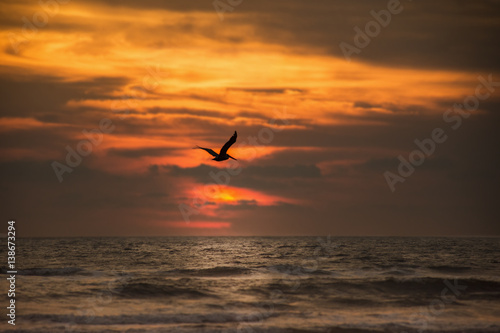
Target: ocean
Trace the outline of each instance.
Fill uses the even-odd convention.
[[[500,238],[325,237],[183,237],[18,239],[16,243],[16,326],[7,324],[8,287],[5,245],[1,250],[3,312],[0,327],[1,332],[55,333],[60,332],[239,332],[342,332],[346,333],[379,332],[500,332]]]

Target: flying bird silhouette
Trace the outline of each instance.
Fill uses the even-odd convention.
[[[237,136],[237,132],[235,131],[231,138],[227,141],[221,149],[219,154],[218,154],[211,149],[198,146],[192,149],[194,149],[198,148],[206,151],[213,156],[214,156],[213,160],[218,161],[218,162],[226,160],[230,158],[234,160],[238,160],[227,154],[228,149],[236,142]]]

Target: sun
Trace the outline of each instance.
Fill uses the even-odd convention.
[[[215,199],[219,201],[226,202],[232,202],[237,200],[237,199],[234,192],[228,189],[223,188],[219,188],[219,191],[212,197]]]

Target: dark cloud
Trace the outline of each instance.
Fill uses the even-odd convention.
[[[223,204],[219,206],[217,210],[221,212],[228,211],[236,211],[249,210],[253,210],[257,208],[259,206],[257,201],[253,199],[249,200],[239,200],[234,204],[228,205],[230,204]]]
[[[353,106],[356,108],[360,108],[369,109],[382,107],[382,105],[380,104],[373,104],[368,102],[362,101],[357,101],[353,103]]]
[[[320,169],[314,165],[300,165],[296,164],[292,166],[278,166],[274,165],[266,166],[251,166],[246,169],[250,175],[258,177],[260,176],[268,178],[286,178],[288,179],[297,177],[298,178],[311,178],[320,177],[321,175]]]
[[[201,165],[194,167],[183,168],[176,165],[165,165],[161,167],[168,172],[168,174],[174,177],[191,177],[199,181],[203,182],[207,180],[210,172],[218,172],[219,168],[209,166],[205,164],[201,164]]]
[[[265,166],[254,165],[246,166],[239,176],[233,176],[236,178],[245,177],[254,178],[261,177],[267,179],[280,179],[303,178],[316,178],[321,176],[321,173],[318,167],[314,165],[296,165],[290,166],[279,166],[275,165]],[[210,174],[220,174],[221,169],[203,164],[195,167],[182,168],[174,165],[166,165],[162,167],[172,176],[179,176],[192,177],[199,181],[204,182],[211,179],[214,183],[214,178],[210,178]],[[243,167],[241,164],[236,167]]]
[[[375,104],[363,101],[357,101],[353,103],[353,107],[357,108],[373,110],[371,109],[384,109],[393,112],[398,113],[417,114],[428,111],[430,110],[428,108],[421,105],[407,104],[403,105],[399,105],[392,103],[387,103]]]
[[[402,1],[403,10],[400,14],[392,15],[391,22],[357,54],[352,54],[353,59],[391,66],[418,68],[460,69],[498,71],[500,68],[497,60],[500,54],[500,47],[495,38],[500,31],[500,4],[496,1],[469,2],[448,0],[437,3],[429,1],[408,2]],[[262,13],[245,19],[249,21],[256,19],[258,28],[257,36],[281,44],[310,47],[321,49],[332,55],[345,57],[339,45],[343,42],[354,45],[355,25],[365,30],[365,25],[375,19],[369,14],[372,10],[377,11],[387,9],[387,1],[318,1],[314,3],[275,1],[272,5],[265,1],[267,10],[258,7],[264,2],[253,2],[238,10]]]
[[[176,220],[181,219],[177,206],[172,200],[168,192],[175,189],[168,179],[149,172],[133,175],[118,175],[88,168],[84,165],[77,166],[71,174],[67,174],[63,182],[59,183],[51,166],[51,161],[36,162],[31,161],[0,162],[0,171],[3,176],[0,197],[2,202],[10,208],[2,215],[4,219],[15,218],[19,224],[19,233],[26,236],[44,236],[85,235],[115,235],[152,234],[159,231],[165,232],[165,228],[151,225],[150,222],[164,218]],[[142,231],[134,230],[140,220]]]
[[[308,91],[304,89],[294,88],[228,88],[228,90],[242,91],[251,93],[268,94],[283,94],[288,92],[292,92],[301,93],[307,92]]]
[[[136,149],[124,149],[112,148],[108,149],[107,154],[111,156],[115,156],[131,158],[136,158],[152,156],[156,157],[161,156],[166,156],[179,149],[175,148],[150,147],[149,147],[144,148]]]
[[[176,115],[174,114],[186,116],[187,115],[198,116],[218,118],[227,118],[227,116],[224,112],[212,110],[200,110],[183,108],[183,109],[164,108],[160,108],[154,107],[156,108],[150,108],[146,111],[151,114],[167,114]]]
[[[362,171],[370,171],[375,172],[382,173],[389,170],[396,170],[401,162],[396,158],[372,158],[362,163],[350,165],[349,168],[358,169]],[[450,170],[455,168],[452,161],[448,158],[439,157],[435,158],[430,157],[426,159],[424,163],[420,167],[419,165],[419,170],[430,170],[435,169],[441,171]],[[402,156],[405,157],[407,160],[407,156]]]
[[[62,113],[67,102],[71,100],[96,99],[110,99],[112,92],[125,85],[129,79],[122,77],[98,77],[84,81],[68,82],[64,79],[56,76],[51,76],[11,77],[2,76],[0,79],[0,98],[2,102],[1,117],[37,117],[42,121],[48,119],[56,122],[59,118],[58,113]]]

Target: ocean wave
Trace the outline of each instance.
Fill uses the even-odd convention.
[[[81,274],[85,271],[83,268],[73,267],[66,267],[62,268],[32,268],[16,270],[18,275],[37,276],[61,276],[76,275]],[[3,274],[7,274],[7,270],[2,267],[1,272]]]
[[[297,246],[293,245],[280,245],[276,247],[279,249],[280,248],[294,248]],[[304,247],[303,245],[302,247]]]
[[[359,281],[353,281],[351,282],[345,281],[334,283],[346,287],[354,287],[362,289],[376,289],[388,293],[400,293],[431,292],[439,292],[450,284],[453,286],[455,279],[448,279],[429,277],[417,278],[391,278],[393,277],[380,280]],[[466,288],[463,293],[480,290],[486,291],[491,290],[500,290],[500,283],[495,281],[472,279],[456,279],[457,283],[461,286],[467,287]],[[448,280],[448,284],[444,282]]]
[[[422,294],[409,297],[396,297],[386,294],[385,297],[367,298],[363,298],[362,296],[354,297],[336,297],[328,298],[328,304],[337,305],[344,310],[347,307],[354,307],[379,308],[384,307],[393,309],[394,308],[416,307],[421,306],[427,306],[436,298],[429,295]],[[455,304],[459,304],[457,301]]]
[[[309,266],[306,264],[314,264],[314,260],[310,262],[305,261],[303,266],[298,265],[282,264],[267,266],[260,266],[260,268],[264,268],[274,273],[278,273],[288,275],[305,275],[303,276],[310,275],[331,275],[332,272],[324,270],[319,269],[315,269],[313,265]]]
[[[331,303],[350,306],[360,306],[367,307],[380,306],[381,304],[382,303],[374,300],[364,298],[342,297],[334,297],[336,298],[332,298],[328,301]]]
[[[309,294],[316,294],[328,297],[332,295],[351,295],[348,297],[353,297],[365,295],[373,295],[377,297],[383,295],[404,298],[404,304],[414,304],[405,300],[411,298],[415,300],[417,296],[426,301],[433,297],[439,297],[443,289],[455,284],[455,279],[448,279],[446,284],[445,279],[428,277],[416,279],[400,278],[366,279],[341,279],[325,277],[323,278],[312,277],[303,279],[277,279],[269,283],[263,288],[257,288],[253,287],[247,290],[249,292],[268,293],[274,290],[279,290],[286,294],[292,295]],[[500,291],[500,282],[486,280],[470,279],[456,279],[457,285],[466,287],[460,289],[460,298],[467,299],[482,299],[486,300],[496,297]],[[418,303],[422,303],[418,299]]]
[[[466,272],[472,270],[473,268],[469,266],[452,266],[442,265],[440,266],[428,266],[427,268],[431,270],[448,273],[457,273]]]
[[[151,323],[152,326],[145,324],[141,327],[136,325],[132,328],[125,328],[121,325],[105,325],[106,328],[87,325],[79,324],[72,322],[60,324],[49,328],[39,327],[32,329],[16,329],[1,331],[5,333],[66,333],[68,328],[73,332],[100,333],[169,333],[173,332],[186,333],[202,332],[207,333],[232,333],[240,331],[256,333],[365,333],[398,332],[404,332],[413,333],[422,332],[422,328],[413,328],[409,326],[392,324],[370,325],[362,325],[358,324],[354,325],[343,324],[339,325],[326,325],[320,328],[317,324],[314,328],[304,328],[267,326],[265,327],[260,326],[252,321],[248,321],[238,328],[230,327],[232,328],[221,327],[220,323],[212,323],[213,325],[205,325],[205,323],[211,324],[211,322],[204,322],[186,323],[192,325],[185,325],[176,322],[167,324],[181,324],[174,328],[169,325],[162,327],[155,323]],[[438,329],[434,328],[426,328],[425,333],[496,333],[500,332],[500,326],[496,325],[482,327]]]
[[[246,322],[258,322],[264,318],[260,313],[246,313],[246,314],[226,312],[213,312],[206,314],[184,314],[186,313],[154,315],[147,314],[133,315],[86,316],[78,315],[42,314],[36,314],[18,315],[19,320],[23,322],[46,322],[81,325],[136,325],[159,324],[188,324]],[[265,318],[274,317],[278,316],[277,312],[265,316]]]
[[[403,263],[400,262],[395,265],[392,263],[375,263],[374,265],[379,268],[386,269],[396,268],[401,269],[417,269],[421,267],[419,265]]]
[[[199,269],[177,269],[173,270],[165,271],[165,273],[170,274],[176,274],[193,276],[202,277],[217,277],[232,276],[239,275],[248,274],[252,271],[247,268],[231,266],[216,266],[218,267]]]
[[[415,272],[414,270],[408,269],[396,269],[388,271],[387,271],[382,274],[384,274],[394,276],[410,276],[414,274]]]
[[[191,288],[174,286],[174,285],[157,284],[142,282],[126,283],[124,286],[116,289],[115,292],[119,295],[124,297],[139,298],[164,297],[172,296],[177,297],[195,299],[213,296],[206,292]]]

